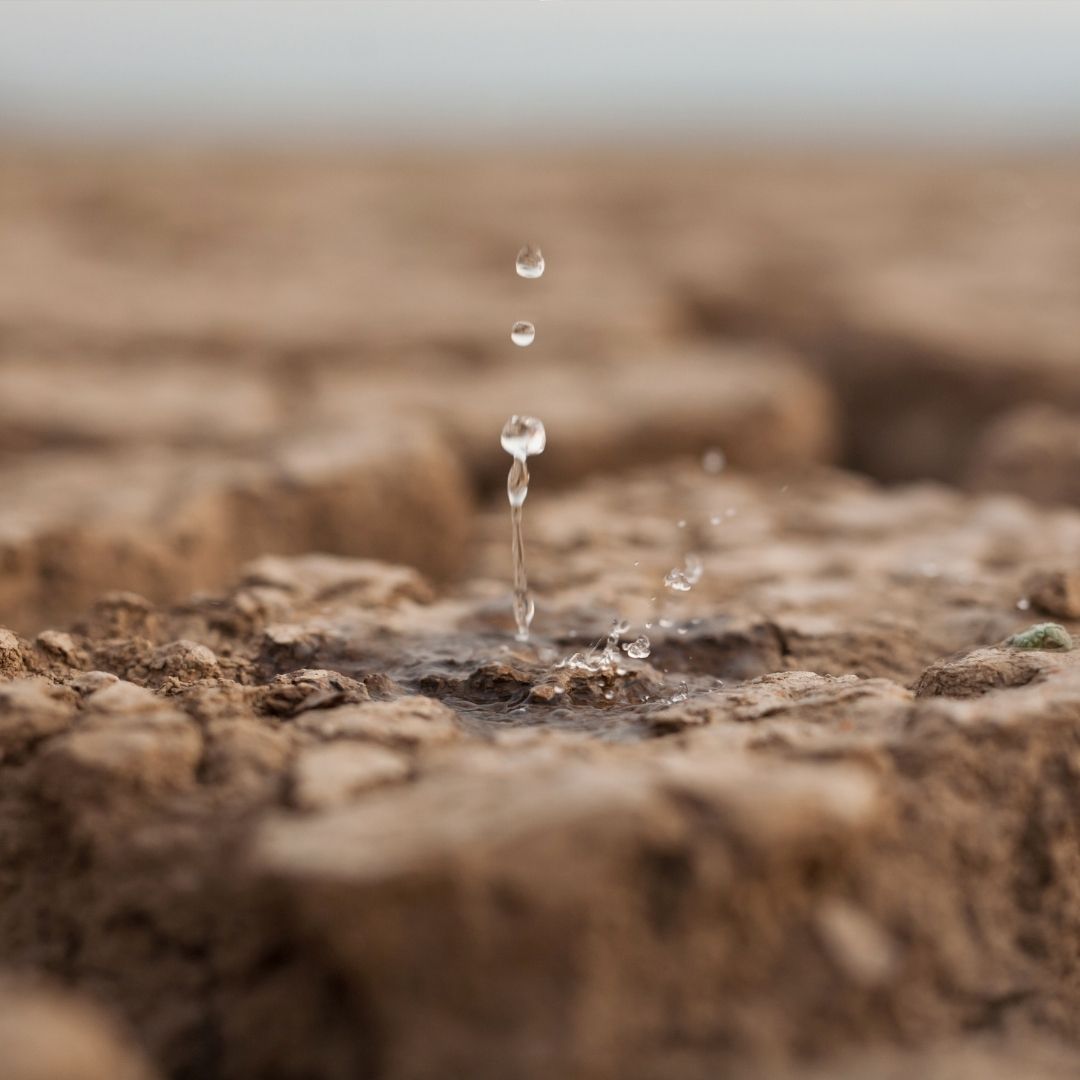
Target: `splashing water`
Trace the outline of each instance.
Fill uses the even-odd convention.
[[[664,581],[664,585],[669,589],[676,592],[688,592],[692,588],[692,584],[687,575],[682,569],[674,568],[665,575]]]
[[[527,321],[517,321],[512,325],[510,337],[513,343],[520,347],[526,347],[532,344],[535,339],[536,330],[533,324]]]
[[[545,269],[545,261],[540,248],[525,244],[519,251],[516,258],[516,271],[519,276],[528,279],[535,279],[541,277]]]
[[[584,652],[576,652],[559,663],[555,667],[583,671],[589,673],[614,673],[622,676],[627,672],[618,665],[620,659],[619,644],[621,636],[629,630],[629,623],[616,617],[602,650],[598,643]],[[629,655],[634,656],[628,645],[622,645]],[[640,638],[646,642],[646,655],[648,655],[648,638]],[[638,645],[637,641],[629,645]]]
[[[622,647],[628,656],[633,659],[645,659],[650,655],[651,649],[651,644],[647,636],[643,635],[631,642],[625,643]]]
[[[528,590],[522,524],[522,508],[528,493],[529,477],[526,457],[542,453],[546,445],[546,434],[543,423],[538,418],[513,415],[504,425],[501,435],[501,445],[514,459],[508,475],[507,490],[511,510],[513,571],[514,575],[513,607],[516,624],[516,639],[527,642],[535,608],[534,602]]]

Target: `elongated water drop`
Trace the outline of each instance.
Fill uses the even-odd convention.
[[[508,497],[511,507],[516,508],[522,506],[528,493],[529,475],[525,458],[515,458],[508,475],[507,486]]]
[[[527,641],[535,609],[534,602],[528,591],[522,523],[522,508],[528,493],[529,475],[526,460],[528,456],[542,453],[546,445],[546,433],[542,422],[538,418],[513,415],[505,424],[501,433],[501,445],[514,459],[507,479],[507,491],[511,509],[513,572],[514,576],[513,607],[516,625],[516,636],[519,641]]]
[[[520,347],[525,347],[531,345],[535,338],[535,328],[533,324],[527,321],[519,321],[514,323],[511,329],[511,339],[514,344]]]
[[[651,644],[647,636],[642,635],[633,641],[625,644],[622,647],[628,656],[634,659],[646,659],[650,654],[651,648]]]
[[[516,260],[516,270],[518,275],[527,279],[535,279],[541,277],[545,269],[545,261],[540,248],[525,244],[519,251]]]
[[[684,573],[687,580],[691,586],[697,584],[700,580],[704,571],[704,566],[701,558],[697,555],[689,552],[684,558]]]

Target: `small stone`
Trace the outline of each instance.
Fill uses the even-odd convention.
[[[46,630],[37,635],[35,642],[45,652],[73,666],[77,666],[80,660],[81,654],[74,640],[70,634],[54,630]]]

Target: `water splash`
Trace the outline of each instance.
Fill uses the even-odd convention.
[[[536,279],[543,275],[545,268],[545,260],[540,248],[525,244],[519,251],[516,258],[516,272],[520,277],[528,279]]]
[[[645,659],[650,655],[651,649],[651,644],[647,636],[642,635],[633,641],[623,644],[622,648],[631,659]]]
[[[522,524],[523,505],[528,493],[529,477],[527,457],[542,453],[546,445],[546,434],[543,423],[538,418],[514,415],[509,418],[501,431],[501,445],[514,459],[508,475],[507,490],[511,511],[513,573],[514,577],[513,608],[516,625],[516,637],[518,641],[527,641],[535,610],[534,602],[528,590]]]
[[[625,675],[626,671],[618,666],[621,659],[619,644],[621,636],[629,630],[629,623],[616,617],[602,649],[599,646],[599,642],[584,652],[575,652],[555,666],[594,674],[599,673]],[[627,650],[628,655],[632,655],[626,645],[622,647]]]
[[[678,568],[674,568],[665,575],[664,581],[664,585],[669,589],[676,592],[687,592],[691,590],[692,584],[684,570]]]
[[[526,347],[532,344],[535,339],[536,330],[533,324],[527,321],[517,321],[512,325],[510,336],[513,343],[520,347]]]

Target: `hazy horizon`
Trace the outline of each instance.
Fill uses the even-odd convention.
[[[30,137],[102,139],[230,139],[255,142],[364,141],[405,145],[550,142],[631,143],[658,139],[782,143],[931,143],[952,146],[1080,146],[1080,6],[1037,2],[710,3],[507,2],[327,3],[113,2],[40,4],[18,0],[0,5],[0,133]]]

